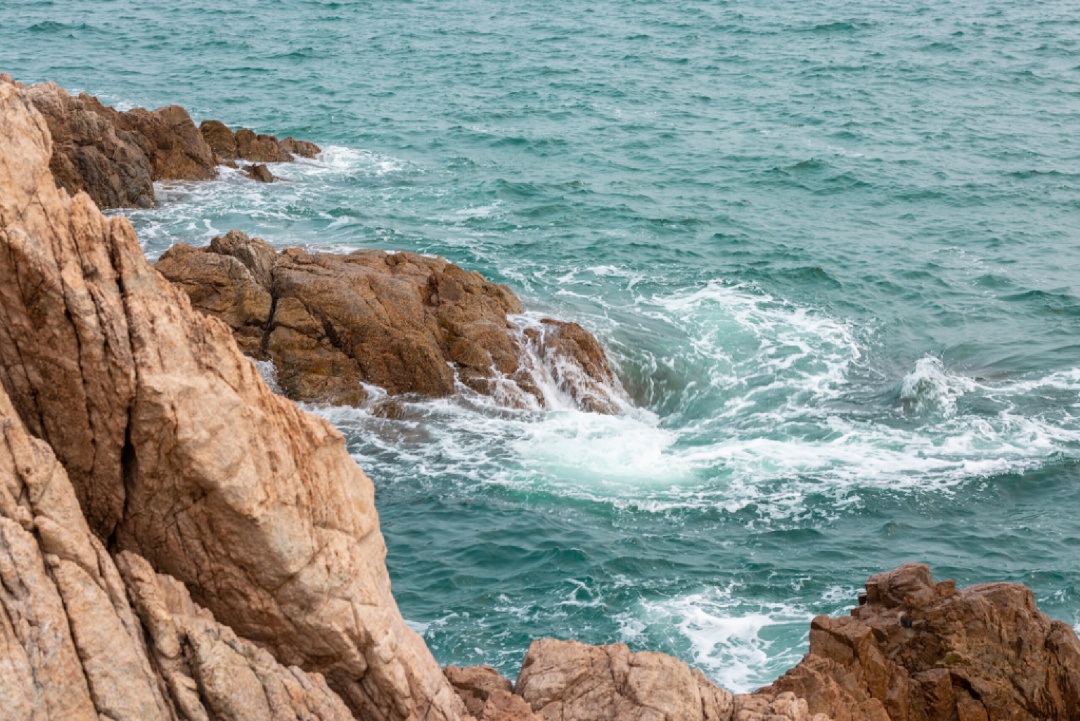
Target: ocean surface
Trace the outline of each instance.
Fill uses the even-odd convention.
[[[1004,579],[1029,584],[1049,615],[1080,626],[1080,20],[1074,2],[995,0],[888,2],[882,0],[575,2],[229,0],[149,3],[126,0],[4,0],[0,5],[0,69],[25,82],[51,80],[123,107],[183,104],[195,116],[316,141],[322,157],[273,169],[292,182],[263,186],[226,171],[218,182],[160,186],[158,209],[129,213],[151,258],[178,241],[201,244],[233,227],[284,245],[337,250],[372,246],[441,255],[512,287],[531,312],[581,322],[603,341],[634,409],[613,418],[573,410],[513,411],[476,397],[407,401],[405,418],[391,421],[354,408],[312,408],[345,432],[352,453],[375,481],[394,589],[403,613],[443,663],[491,663],[513,677],[531,639],[556,636],[672,652],[734,690],[767,683],[802,656],[813,615],[845,613],[868,574],[917,560],[964,584]]]

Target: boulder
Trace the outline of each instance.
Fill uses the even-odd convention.
[[[259,182],[266,183],[274,182],[275,178],[267,166],[261,163],[255,163],[243,167],[243,172],[250,178]]]
[[[809,653],[797,666],[759,693],[768,698],[787,691],[806,701],[811,712],[828,714],[839,721],[967,721],[995,719],[1057,721],[1080,718],[1080,641],[1070,626],[1050,619],[1037,610],[1032,592],[1022,585],[1002,583],[983,584],[957,590],[953,581],[934,582],[926,565],[908,564],[869,579],[861,604],[845,618],[818,617],[812,621]]]
[[[730,693],[717,687],[698,670],[671,656],[655,652],[632,653],[626,645],[592,646],[573,641],[543,639],[533,643],[526,654],[514,691],[527,701],[536,715],[548,721],[730,721],[733,711],[733,698]]]
[[[486,666],[463,667],[449,666],[444,669],[444,674],[465,703],[469,713],[479,721],[540,721],[526,701],[512,692],[513,687],[510,681],[502,676],[493,668]]]
[[[340,432],[269,390],[252,362],[241,354],[226,324],[193,310],[187,295],[169,283],[147,262],[127,219],[104,217],[86,194],[59,190],[48,167],[52,147],[47,124],[24,89],[0,81],[0,384],[29,432],[49,445],[65,472],[90,529],[102,543],[53,555],[71,560],[71,582],[99,599],[116,580],[91,588],[75,569],[103,564],[102,547],[143,557],[156,574],[169,576],[190,590],[191,599],[236,635],[271,653],[279,665],[321,675],[355,716],[380,721],[464,719],[467,711],[418,635],[407,628],[391,595],[372,484],[350,457]],[[98,674],[69,667],[55,669],[64,703],[79,704],[78,683],[139,685],[139,634],[126,631],[122,614],[111,624],[86,614],[85,640],[107,656],[110,642],[129,640],[130,661],[117,654]],[[37,683],[41,664],[88,662],[73,621],[74,656],[35,655],[42,644],[35,638],[9,650],[19,670],[0,664],[13,683]],[[189,641],[191,654],[205,648],[211,661],[229,649],[240,655],[219,668],[240,669],[245,662],[258,683],[261,660],[228,634],[192,624],[210,637]],[[154,718],[161,690],[150,679],[131,713],[101,707],[96,686],[91,694],[102,718]],[[254,695],[256,686],[222,669],[207,677],[199,663],[178,668],[176,677],[227,689],[241,682]],[[64,540],[72,531],[68,521],[42,526],[6,502],[15,523]],[[21,621],[9,613],[8,627],[57,635],[57,650],[66,643],[57,624]],[[4,589],[31,570],[3,569]],[[73,617],[72,604],[53,595],[53,611]],[[145,619],[166,619],[159,605],[146,603]],[[15,488],[9,496],[21,505],[28,493]],[[166,602],[167,616],[191,614]],[[22,460],[14,468],[25,477],[33,464]],[[243,257],[258,268],[258,247]],[[51,717],[78,718],[81,712],[64,710]],[[153,651],[172,654],[171,641]],[[32,444],[35,463],[44,446]],[[26,608],[47,608],[31,599]]]
[[[601,347],[593,336],[577,324],[548,319],[533,324],[514,316],[523,312],[521,303],[506,286],[492,283],[441,258],[363,249],[348,254],[314,253],[298,248],[283,250],[271,262],[267,244],[234,231],[201,250],[178,244],[161,256],[156,268],[185,291],[196,308],[227,321],[242,347],[255,358],[273,360],[281,388],[291,399],[357,405],[365,401],[362,382],[379,386],[392,395],[448,396],[462,385],[514,407],[544,407],[552,401],[549,388],[556,387],[581,409],[612,414],[621,409],[621,389]],[[263,262],[257,275],[228,260],[237,254],[249,254],[257,247]],[[258,307],[254,316],[244,309]]]
[[[201,123],[199,129],[206,142],[221,161],[247,160],[256,163],[283,162],[291,162],[295,155],[307,158],[315,158],[321,151],[320,147],[313,143],[288,137],[280,141],[274,135],[258,134],[248,128],[242,128],[234,133],[227,125],[215,120],[206,120]]]

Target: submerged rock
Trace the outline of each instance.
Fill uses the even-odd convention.
[[[243,172],[250,178],[259,182],[266,183],[274,182],[275,178],[267,166],[261,163],[254,163],[243,168]]]
[[[14,411],[36,440],[1,473],[0,508],[14,544],[0,571],[3,581],[2,709],[36,707],[42,698],[35,684],[48,683],[58,706],[44,718],[173,718],[159,703],[168,684],[203,684],[207,694],[187,694],[222,707],[182,713],[185,718],[244,718],[249,698],[312,689],[307,709],[335,707],[314,676],[305,680],[287,667],[319,674],[356,716],[384,721],[461,719],[467,711],[418,635],[407,628],[391,595],[372,484],[350,457],[340,432],[270,391],[223,323],[192,310],[188,296],[163,279],[146,260],[127,219],[104,217],[86,194],[59,190],[48,167],[52,146],[46,122],[24,90],[0,80],[0,380],[13,412],[5,412],[4,428],[14,428]],[[187,629],[181,645],[188,657],[172,670],[154,670],[104,549],[141,556],[159,577],[156,582],[134,561],[126,566],[143,622],[150,625],[156,663],[178,652],[167,623]],[[161,575],[176,579],[224,628],[189,621],[191,607],[153,600],[171,594]],[[25,505],[64,491],[54,453],[73,489],[72,501],[54,515]],[[36,572],[45,595],[30,597],[23,589]],[[281,669],[270,671],[255,647],[271,653]],[[45,578],[54,556],[63,574]],[[46,472],[34,490],[23,480]],[[259,270],[255,249],[244,257]],[[71,595],[56,588],[70,582]]]
[[[393,395],[411,393],[442,397],[454,393],[459,383],[514,407],[545,407],[553,386],[585,410],[612,414],[619,411],[618,383],[597,340],[579,325],[550,319],[530,325],[510,317],[524,310],[511,290],[439,258],[364,249],[347,254],[313,253],[296,247],[277,253],[264,241],[233,231],[201,250],[179,243],[161,256],[155,267],[186,292],[196,308],[226,321],[246,354],[274,361],[280,386],[289,397],[299,400],[358,405],[367,397],[361,383],[378,385]]]

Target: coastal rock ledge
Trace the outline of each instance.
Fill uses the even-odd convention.
[[[1080,718],[1080,643],[1073,629],[1040,613],[1025,586],[997,583],[957,589],[952,581],[934,582],[927,566],[909,564],[871,578],[851,617],[813,619],[809,654],[787,674],[754,694],[731,695],[680,660],[659,653],[549,639],[532,643],[515,684],[489,668],[440,669],[423,640],[405,625],[392,596],[372,484],[351,458],[340,432],[269,389],[225,324],[193,309],[189,297],[166,280],[146,261],[128,220],[104,217],[87,194],[59,188],[49,167],[54,148],[47,123],[25,89],[0,77],[0,719],[17,721],[687,721],[1074,721]]]
[[[273,361],[279,386],[290,399],[359,406],[368,399],[363,383],[378,386],[393,395],[449,396],[462,385],[512,408],[545,408],[561,402],[592,412],[614,414],[625,406],[624,395],[597,339],[579,324],[546,318],[534,322],[521,315],[524,307],[510,289],[434,256],[366,249],[346,254],[310,252],[296,247],[278,252],[264,241],[234,230],[201,248],[176,243],[155,264],[159,272],[188,294],[194,307],[227,323],[244,353],[256,359]]]

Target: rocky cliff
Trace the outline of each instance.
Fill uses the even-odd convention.
[[[1042,615],[1023,586],[992,584],[957,590],[951,582],[934,583],[926,566],[911,565],[873,577],[851,617],[814,619],[808,656],[784,676],[755,694],[732,696],[680,661],[662,654],[548,639],[532,644],[515,685],[490,669],[440,669],[419,637],[406,627],[391,596],[371,482],[348,456],[340,433],[269,390],[236,343],[268,347],[278,327],[294,332],[308,322],[298,307],[288,323],[258,325],[291,301],[286,288],[293,273],[344,275],[359,296],[426,291],[428,313],[444,328],[459,316],[454,301],[471,293],[509,314],[513,303],[446,261],[370,253],[336,266],[297,252],[279,254],[241,236],[228,236],[200,255],[197,262],[229,266],[228,284],[196,292],[178,290],[148,264],[126,219],[103,217],[87,193],[69,193],[50,168],[57,163],[49,128],[31,92],[0,77],[0,711],[4,719],[168,719],[249,721],[303,719],[578,721],[973,721],[1080,718],[1080,642],[1071,628]],[[333,309],[295,298],[310,317]],[[210,311],[194,311],[189,294]],[[560,332],[560,343],[584,343]]]
[[[239,635],[271,651],[280,663],[320,673],[356,714],[372,719],[459,719],[465,711],[420,638],[405,627],[391,595],[370,480],[356,467],[336,430],[269,391],[251,362],[240,354],[226,325],[192,310],[186,296],[162,278],[146,260],[127,220],[104,218],[88,196],[59,190],[49,167],[52,145],[47,124],[26,92],[0,81],[0,354],[0,381],[30,433],[48,444],[59,460],[92,530],[111,553],[132,552],[188,588],[194,600]],[[115,719],[144,716],[112,714]]]

